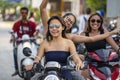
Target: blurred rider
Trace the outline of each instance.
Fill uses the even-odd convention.
[[[15,37],[18,38],[22,38],[23,33],[24,34],[27,34],[31,37],[33,37],[35,31],[36,25],[34,22],[30,21],[27,19],[28,14],[28,10],[29,11],[27,7],[23,7],[20,9],[21,19],[14,23],[12,30],[13,30],[13,31],[16,35],[16,36],[12,36],[11,40],[9,41],[12,42],[15,40]],[[15,73],[12,74],[12,76],[14,76],[18,74],[18,70],[17,59],[17,48],[14,48],[14,52],[13,50],[14,54],[14,61],[15,69]],[[18,41],[17,46],[19,43]]]

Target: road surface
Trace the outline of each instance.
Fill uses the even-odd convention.
[[[12,48],[13,50],[12,44],[9,43],[10,38],[10,34],[7,32],[12,28],[10,27],[14,24],[10,22],[1,22],[0,20],[0,80],[22,80],[19,76],[11,77],[11,74],[14,73],[14,68],[13,57]]]

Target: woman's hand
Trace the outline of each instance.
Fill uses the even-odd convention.
[[[78,71],[84,67],[84,64],[81,62],[80,62],[76,64],[76,71]]]
[[[112,31],[114,34],[120,34],[120,28],[119,27],[115,29]]]
[[[33,65],[29,65],[25,66],[25,68],[27,71],[32,69],[34,65],[34,64],[38,64],[40,62],[35,60]]]

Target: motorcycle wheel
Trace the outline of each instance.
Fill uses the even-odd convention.
[[[32,76],[32,75],[31,71],[26,71],[26,78],[25,76],[24,80],[30,80]]]

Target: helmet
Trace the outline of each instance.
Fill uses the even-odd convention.
[[[98,10],[97,13],[99,13],[103,18],[104,16],[104,12],[102,10]]]

